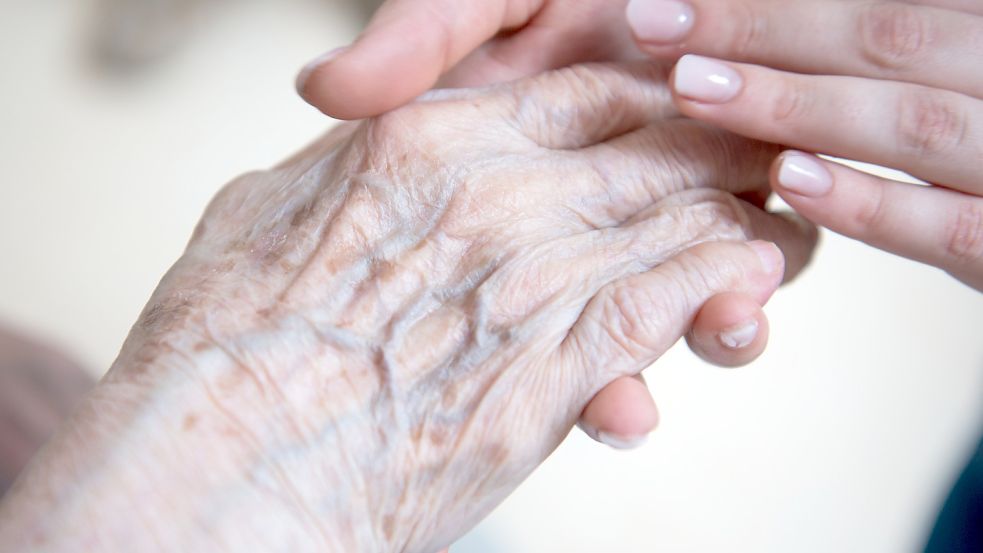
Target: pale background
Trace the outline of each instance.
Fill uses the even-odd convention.
[[[773,299],[768,308],[773,330],[769,351],[753,365],[733,372],[710,368],[678,346],[646,373],[664,417],[661,427],[641,450],[616,453],[575,433],[506,503],[456,547],[455,552],[893,552],[917,550],[946,491],[983,429],[983,297],[938,271],[881,253],[827,233],[812,269]],[[108,367],[131,324],[160,277],[178,255],[208,199],[225,182],[243,171],[272,165],[323,131],[329,122],[294,96],[293,74],[306,59],[351,39],[362,21],[362,10],[337,0],[233,0],[215,5],[181,48],[151,67],[121,75],[96,70],[88,54],[93,4],[86,0],[0,0],[0,319],[53,341],[97,372]]]

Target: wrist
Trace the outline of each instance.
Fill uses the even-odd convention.
[[[274,549],[288,543],[296,550],[343,551],[370,550],[360,545],[375,534],[367,513],[354,511],[343,501],[356,495],[352,483],[361,480],[354,474],[335,474],[330,486],[323,482],[332,476],[314,474],[311,455],[337,449],[329,432],[314,443],[314,417],[301,413],[285,394],[295,395],[294,389],[274,391],[269,384],[283,374],[258,375],[263,371],[235,360],[233,349],[213,345],[185,348],[187,343],[200,341],[176,336],[151,346],[131,340],[110,373],[34,463],[0,508],[0,549],[13,551],[75,549],[80,542],[98,550],[177,550],[250,549],[261,539]],[[98,505],[99,524],[83,514],[82,505]],[[332,490],[336,497],[323,497],[323,490]],[[338,462],[325,460],[336,471]]]

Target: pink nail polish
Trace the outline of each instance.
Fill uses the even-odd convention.
[[[644,42],[661,43],[666,44],[678,42],[688,35],[693,26],[694,20],[693,10],[688,4],[675,0],[631,0],[626,9],[626,17],[631,28],[638,39]]]
[[[802,152],[789,151],[782,154],[781,160],[777,176],[779,186],[793,193],[809,197],[820,197],[828,194],[833,185],[831,173],[823,166],[822,162],[813,156]]]
[[[742,86],[742,81],[740,75],[730,67],[718,61],[700,56],[690,54],[682,57],[678,62],[674,71],[673,88],[680,95],[689,99],[707,103],[724,103],[736,97]]]

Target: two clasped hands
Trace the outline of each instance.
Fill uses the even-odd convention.
[[[11,551],[76,549],[143,550],[437,551],[464,533],[505,497],[555,448],[578,420],[591,437],[617,447],[631,446],[656,425],[656,409],[638,374],[683,335],[699,355],[724,366],[746,363],[763,350],[768,327],[760,307],[783,281],[807,264],[817,237],[813,223],[945,270],[970,286],[983,290],[983,71],[983,6],[971,0],[856,2],[840,0],[583,0],[389,0],[354,44],[324,56],[305,69],[297,82],[304,98],[328,114],[351,120],[275,169],[239,177],[212,201],[183,255],[163,279],[106,377],[0,504],[0,548]],[[895,167],[933,184],[919,187],[880,179],[819,158],[817,152]],[[774,191],[798,214],[768,214],[763,204]]]

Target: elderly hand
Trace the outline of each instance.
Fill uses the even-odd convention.
[[[164,278],[132,332],[116,364],[72,423],[37,459],[0,508],[0,550],[54,550],[71,543],[76,549],[185,550],[264,548],[295,551],[434,552],[465,532],[515,488],[564,439],[588,399],[615,378],[638,374],[683,334],[707,297],[730,289],[763,300],[783,277],[783,256],[793,273],[807,261],[815,240],[814,229],[789,218],[770,215],[732,196],[763,186],[774,149],[675,116],[662,71],[653,67],[581,66],[486,90],[441,91],[379,118],[347,124],[276,170],[243,177],[224,189],[209,207],[184,255]]]
[[[935,185],[924,189],[870,176],[799,151],[787,151],[776,163],[772,183],[775,190],[800,213],[830,229],[889,251],[943,268],[958,279],[983,291],[983,185],[978,173],[983,153],[983,45],[983,5],[974,0],[885,0],[873,2],[844,2],[840,0],[679,0],[585,1],[543,0],[388,0],[353,46],[316,60],[301,75],[299,87],[307,100],[330,115],[347,118],[370,115],[400,104],[439,82],[450,87],[507,79],[580,61],[630,59],[645,54],[673,59],[688,53],[730,60],[683,56],[673,81],[678,104],[683,113],[755,138],[903,170]],[[724,311],[740,308],[724,300]]]
[[[326,113],[343,119],[377,115],[404,103],[435,85],[446,87],[470,87],[511,80],[576,63],[595,60],[628,60],[645,57],[633,42],[624,14],[626,1],[598,0],[538,0],[530,3],[511,0],[387,0],[377,12],[368,27],[351,47],[335,50],[309,64],[298,78],[298,88],[306,99]],[[711,363],[723,366],[738,366],[752,361],[764,350],[768,335],[768,321],[757,300],[729,291],[710,298],[697,315],[687,339],[692,350]],[[601,390],[585,409],[579,425],[591,437],[618,448],[629,447],[639,444],[657,423],[658,414],[653,400],[642,379],[622,378]],[[754,201],[763,205],[763,196]]]

